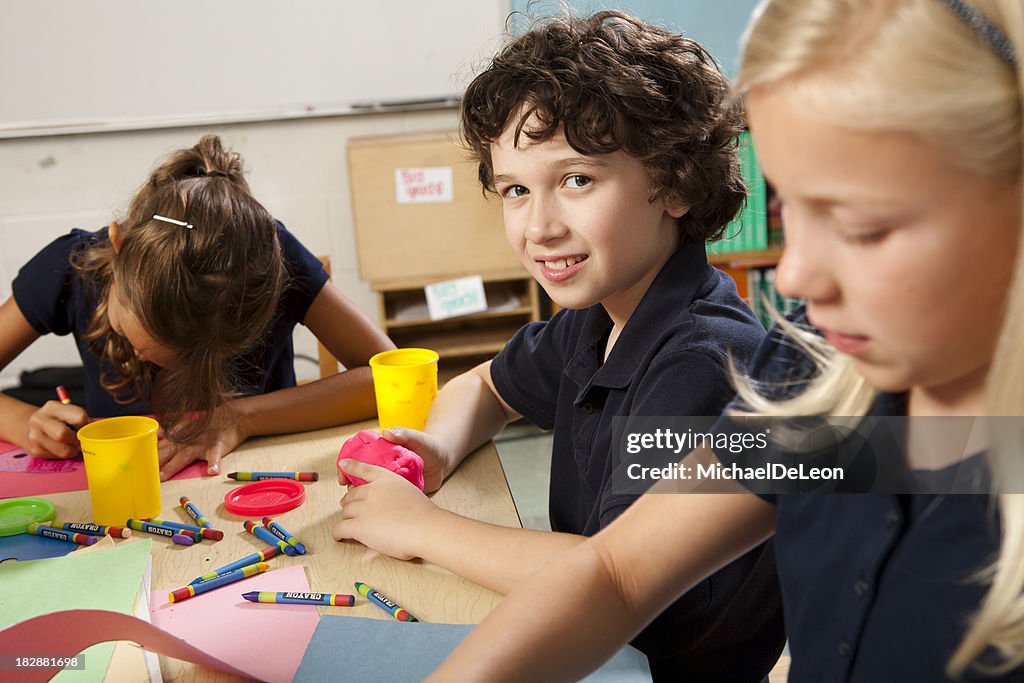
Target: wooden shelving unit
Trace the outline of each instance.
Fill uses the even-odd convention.
[[[495,355],[524,323],[541,319],[538,286],[522,267],[505,241],[500,201],[483,197],[477,178],[477,169],[457,143],[454,131],[353,139],[348,146],[349,173],[360,273],[378,294],[381,327],[399,347],[424,347],[436,350],[440,356],[439,374],[442,381]],[[426,312],[425,285],[471,275],[480,275],[491,310],[449,319],[431,320]],[[444,201],[413,203],[399,200],[396,184],[403,173],[440,170],[451,175],[451,189]]]
[[[499,298],[500,307],[479,313],[438,320],[419,314],[418,306],[427,307],[422,286],[385,289],[378,292],[384,331],[399,347],[425,347],[439,352],[441,370],[462,371],[494,356],[523,324],[540,319],[538,288],[535,281],[524,275],[516,278],[501,277],[497,279],[484,278],[485,289],[489,302]],[[415,311],[412,316],[402,315],[402,309]],[[509,296],[515,300],[508,304]]]
[[[782,253],[782,247],[771,247],[764,250],[737,252],[722,254],[708,254],[708,262],[729,274],[735,280],[740,296],[750,302],[749,269],[773,266],[777,264]]]

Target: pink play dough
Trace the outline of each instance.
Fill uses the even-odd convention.
[[[338,463],[344,459],[353,459],[388,469],[402,476],[422,490],[424,489],[423,459],[417,454],[401,445],[390,442],[380,437],[379,433],[364,429],[343,443],[338,458]],[[355,486],[363,485],[366,481],[348,474],[344,476]],[[341,469],[339,463],[339,474]]]

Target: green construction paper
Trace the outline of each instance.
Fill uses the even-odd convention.
[[[101,609],[131,614],[145,570],[152,544],[151,538],[119,542],[114,548],[85,552],[74,552],[62,557],[0,564],[0,629],[39,615],[70,609]],[[62,671],[52,681],[103,681],[115,643],[107,642],[85,649],[85,670]],[[73,655],[77,653],[47,653],[45,643],[41,643],[38,655]]]

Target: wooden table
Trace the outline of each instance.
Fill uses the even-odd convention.
[[[222,472],[291,470],[319,472],[319,482],[305,484],[307,499],[300,507],[274,517],[309,548],[307,555],[291,557],[281,554],[268,561],[273,569],[303,564],[311,589],[353,592],[355,579],[380,588],[423,621],[446,623],[477,623],[500,602],[500,595],[424,561],[398,561],[370,550],[356,542],[333,542],[330,530],[340,514],[339,501],[344,490],[337,483],[336,457],[343,441],[361,429],[376,429],[376,422],[364,422],[312,432],[255,439],[245,443],[222,463]],[[183,586],[196,577],[267,546],[242,528],[244,518],[229,513],[223,505],[224,494],[241,483],[222,476],[171,481],[162,485],[163,519],[188,522],[178,502],[181,495],[187,495],[225,536],[223,540],[187,547],[174,545],[167,539],[154,537],[152,586],[158,588]],[[521,526],[496,450],[491,442],[468,457],[432,498],[439,506],[476,519],[505,526]],[[165,680],[232,680],[230,676],[176,660],[161,658],[161,669]],[[57,506],[60,518],[71,520],[92,518],[87,492],[81,491],[46,496]],[[361,598],[355,607],[345,609],[345,615],[390,619],[386,613]],[[339,614],[338,608],[318,607],[321,613]]]

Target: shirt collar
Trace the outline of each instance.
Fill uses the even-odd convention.
[[[669,258],[646,292],[621,333],[607,361],[601,364],[605,343],[612,326],[612,321],[603,307],[599,303],[583,311],[584,319],[582,335],[575,354],[569,360],[564,371],[565,376],[581,387],[575,401],[581,402],[592,386],[619,389],[629,385],[642,361],[648,354],[651,341],[651,331],[661,329],[665,321],[677,318],[682,311],[688,309],[708,274],[709,268],[703,241],[683,245]]]

